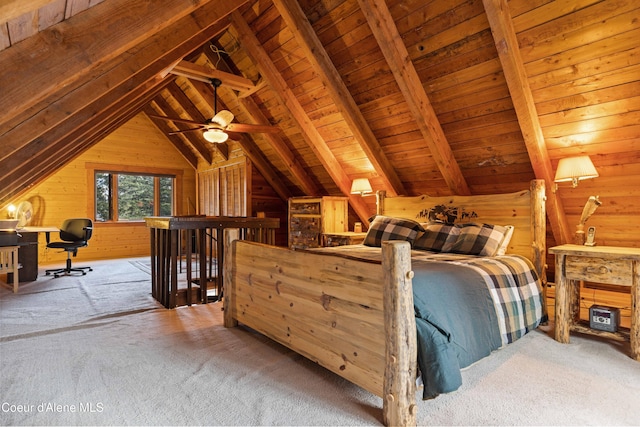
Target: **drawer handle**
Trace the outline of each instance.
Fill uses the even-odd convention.
[[[589,273],[603,274],[607,274],[611,272],[611,270],[605,266],[600,266],[598,267],[589,267],[585,270]]]

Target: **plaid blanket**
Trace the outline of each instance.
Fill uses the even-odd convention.
[[[542,293],[540,281],[530,261],[522,256],[512,255],[487,258],[452,257],[446,255],[438,256],[419,254],[414,252],[413,260],[419,260],[429,262],[442,261],[472,269],[482,276],[493,300],[496,311],[502,341],[503,345],[511,343],[518,339],[530,331],[538,327],[543,316]]]

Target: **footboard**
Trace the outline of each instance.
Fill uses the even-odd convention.
[[[231,241],[234,236],[227,236],[230,242],[225,259],[225,279],[224,296],[225,326],[232,327],[239,322],[263,334],[314,361],[346,379],[383,398],[383,417],[386,425],[415,425],[416,332],[411,284],[410,247],[407,242],[384,242],[382,264],[329,255],[299,251],[242,241]]]

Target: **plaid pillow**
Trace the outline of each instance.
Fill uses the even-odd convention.
[[[413,247],[415,249],[439,252],[450,252],[460,233],[460,228],[453,225],[449,225],[441,223],[430,223],[426,224],[423,224],[424,232],[419,234],[414,242]]]
[[[383,241],[394,240],[401,240],[413,243],[419,231],[423,231],[422,226],[418,222],[408,219],[390,217],[377,215],[371,224],[362,244],[369,246],[380,247]]]
[[[487,256],[494,256],[505,236],[507,228],[499,225],[477,224],[472,223],[460,225],[460,233],[450,252],[461,254]]]

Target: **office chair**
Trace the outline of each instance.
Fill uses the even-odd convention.
[[[75,257],[79,248],[86,247],[92,235],[92,220],[85,218],[66,219],[62,225],[59,233],[60,241],[49,242],[49,233],[46,234],[47,248],[62,249],[67,252],[66,268],[46,270],[44,274],[48,275],[53,274],[55,278],[65,275],[71,275],[72,272],[78,272],[85,276],[87,271],[92,271],[92,267],[80,267],[72,268],[71,253]]]

